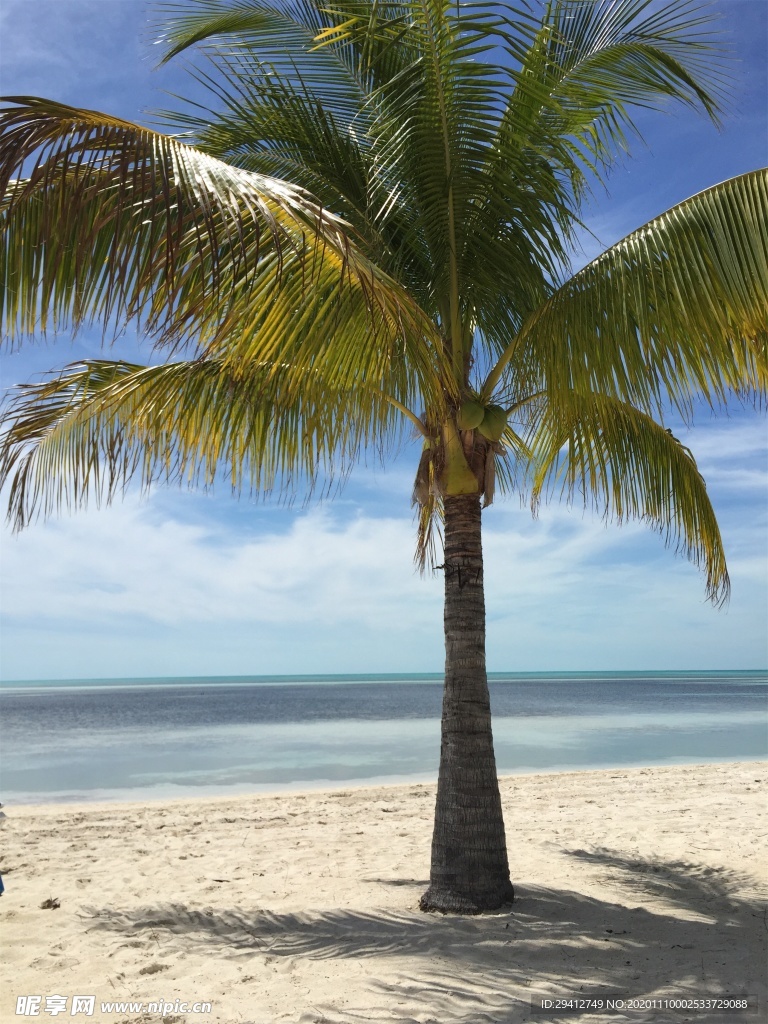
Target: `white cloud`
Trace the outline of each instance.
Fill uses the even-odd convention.
[[[6,581],[2,597],[5,612],[15,618],[30,616],[75,621],[135,617],[165,624],[226,622],[371,624],[397,620],[397,606],[405,597],[418,609],[430,588],[412,574],[409,551],[413,543],[413,528],[409,522],[360,516],[342,526],[328,510],[292,516],[288,532],[265,532],[242,538],[212,518],[208,526],[192,525],[156,512],[152,505],[130,500],[102,512],[95,510],[37,526],[3,542]],[[367,580],[376,580],[376,600],[368,596]]]
[[[716,465],[721,462],[731,463],[735,459],[742,459],[753,456],[760,457],[764,466],[768,461],[768,425],[764,416],[757,416],[747,413],[747,419],[741,419],[722,417],[698,424],[689,430],[674,431],[681,441],[690,447],[702,471],[710,464]]]
[[[339,498],[307,512],[233,501],[229,495],[204,496],[159,488],[147,502],[130,496],[125,503],[32,526],[19,536],[1,535],[2,676],[6,678],[382,671],[440,671],[442,664],[442,578],[421,579],[413,570],[414,525],[407,509],[413,467],[405,458],[386,472],[362,468]],[[733,585],[732,604],[723,612],[706,605],[702,575],[641,524],[607,525],[598,517],[555,503],[544,507],[537,521],[515,500],[497,502],[484,516],[489,667],[494,670],[749,667],[765,664],[768,581],[766,502],[764,421],[710,421],[680,439],[693,446],[720,514]]]
[[[360,510],[350,517],[347,506],[297,513],[254,510],[250,529],[234,531],[215,502],[192,524],[185,494],[163,492],[145,504],[134,498],[103,512],[94,511],[35,526],[18,537],[2,537],[4,678],[372,671],[439,671],[442,663],[442,579],[420,579],[412,567],[414,529],[409,517],[377,517]],[[636,524],[617,528],[557,505],[544,509],[539,521],[509,504],[488,511],[485,532],[489,667],[500,670],[750,666],[761,663],[760,617],[765,615],[766,565],[758,556],[760,527],[732,566],[736,593],[729,613],[714,612],[704,601],[703,580],[696,570],[664,549],[660,539]]]

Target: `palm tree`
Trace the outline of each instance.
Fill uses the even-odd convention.
[[[235,489],[294,491],[347,473],[362,453],[415,439],[422,449],[413,493],[418,512],[417,561],[433,567],[442,531],[446,656],[441,752],[430,883],[421,908],[471,913],[499,907],[512,898],[486,678],[481,514],[498,488],[529,487],[534,502],[553,490],[583,498],[616,519],[642,518],[705,570],[707,594],[716,604],[728,595],[728,576],[717,521],[692,455],[663,424],[670,409],[687,418],[698,399],[717,407],[734,395],[764,394],[768,375],[768,173],[760,171],[716,185],[645,225],[570,277],[568,260],[590,184],[601,180],[633,132],[632,111],[682,103],[718,120],[725,78],[724,61],[709,31],[710,14],[690,0],[552,0],[534,11],[503,4],[354,0],[181,0],[161,5],[166,60],[200,42],[210,66],[196,75],[213,93],[212,107],[172,116],[185,141],[104,115],[34,98],[9,98],[0,129],[3,324],[10,339],[91,322],[140,324],[167,360],[150,367],[92,359],[15,392],[7,405],[0,474],[10,484],[9,515],[18,528],[64,505],[111,498],[131,480],[209,482],[225,476]]]

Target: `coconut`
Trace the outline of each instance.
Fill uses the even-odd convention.
[[[485,408],[476,400],[468,399],[462,403],[457,416],[457,424],[460,430],[475,430],[481,423],[485,415]]]
[[[500,441],[506,427],[507,421],[507,413],[503,408],[497,405],[491,405],[486,408],[484,417],[478,428],[481,434],[489,440],[496,442]]]

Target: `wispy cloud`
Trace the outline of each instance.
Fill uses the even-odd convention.
[[[408,517],[376,517],[359,509],[354,516],[333,508],[284,515],[291,521],[287,529],[271,529],[268,515],[250,531],[235,531],[218,519],[186,522],[182,494],[155,503],[132,500],[104,512],[93,511],[37,526],[3,542],[4,677],[153,674],[162,670],[176,674],[368,670],[439,670],[441,664],[442,579],[417,577],[412,568],[413,525]],[[485,538],[490,665],[496,668],[583,668],[687,664],[700,666],[706,650],[722,664],[759,663],[759,621],[765,611],[766,563],[755,556],[755,536],[733,568],[738,597],[725,617],[703,604],[703,583],[696,570],[664,551],[660,540],[637,525],[618,529],[554,505],[537,520],[511,505],[488,514]],[[32,638],[44,636],[48,643],[35,645]]]
[[[163,91],[195,93],[192,81],[180,64],[153,70],[159,55],[150,44],[150,16],[154,5],[134,0],[3,0],[0,4],[0,37],[3,41],[0,65],[0,95],[37,95],[146,122],[144,111],[167,105]]]
[[[38,526],[4,542],[4,561],[8,582],[2,592],[6,615],[68,621],[115,621],[128,617],[168,624],[204,622],[318,623],[342,628],[344,624],[388,626],[398,621],[400,603],[408,600],[412,613],[418,613],[429,593],[434,596],[435,585],[423,584],[413,575],[408,553],[414,539],[410,522],[359,516],[345,524],[327,510],[293,516],[288,532],[265,531],[238,536],[214,519],[204,528],[156,513],[151,505],[130,501],[103,512],[91,511]]]

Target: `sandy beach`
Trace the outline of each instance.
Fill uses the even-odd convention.
[[[369,1021],[403,1024],[516,1024],[523,1021],[701,1021],[766,1020],[766,887],[768,836],[765,762],[514,776],[501,780],[516,903],[504,912],[473,918],[423,915],[416,906],[427,881],[434,786],[409,785],[155,803],[8,807],[0,862],[7,891],[2,899],[1,1020],[47,1019],[164,1024],[179,1022],[358,1024]],[[599,991],[658,1004],[587,1014],[533,1013],[531,999],[586,997]],[[760,1016],[659,1006],[659,1000],[689,1000],[747,993],[760,997]],[[18,997],[41,997],[21,1004],[27,1015],[16,1014]],[[102,1002],[134,1003],[102,1011]]]

